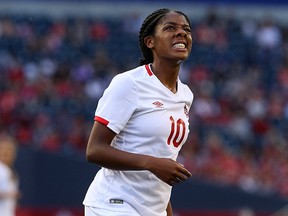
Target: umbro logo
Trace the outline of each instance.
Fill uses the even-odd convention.
[[[163,106],[164,104],[158,101],[156,101],[151,104],[155,105],[156,108],[165,108]]]
[[[121,199],[110,199],[110,203],[113,204],[122,204],[125,202]]]

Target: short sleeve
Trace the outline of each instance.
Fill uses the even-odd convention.
[[[134,83],[133,79],[127,74],[123,73],[118,75],[113,78],[110,84],[106,90],[105,90],[103,95],[100,99],[95,113],[95,120],[101,119],[100,122],[105,124],[109,128],[113,131],[118,134],[124,127],[130,118],[137,107],[137,90]]]

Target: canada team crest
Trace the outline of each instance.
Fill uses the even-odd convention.
[[[185,114],[187,118],[189,118],[189,114],[188,109],[186,103],[184,106],[184,114]]]

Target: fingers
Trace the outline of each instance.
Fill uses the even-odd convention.
[[[180,165],[179,172],[179,177],[177,174],[177,178],[178,177],[182,180],[186,180],[187,178],[192,176],[192,174],[185,168],[183,164],[179,163],[178,164]]]
[[[176,174],[178,175],[174,175],[174,177],[170,178],[167,183],[171,186],[175,186],[174,185],[179,183],[183,181],[185,181],[191,176],[184,175],[180,173]]]
[[[168,183],[170,186],[174,186],[176,184],[181,183],[179,182],[184,181],[177,177],[173,177],[175,178],[171,178]]]
[[[157,176],[160,179],[165,182],[169,185],[172,186],[186,180],[193,175],[180,163],[171,159],[165,158],[159,158],[158,169],[151,169],[151,172]],[[162,169],[159,169],[159,167],[162,167]]]
[[[177,173],[175,173],[173,177],[169,180],[168,184],[172,186],[188,179],[188,178],[192,176],[192,174],[185,168],[183,167],[185,166],[179,163],[180,167]]]
[[[173,180],[169,180],[167,183],[171,186],[174,186],[174,181]]]
[[[177,177],[175,177],[174,182],[176,183],[180,183],[181,179]],[[183,180],[182,179],[182,181],[183,181]]]
[[[177,177],[177,180],[182,181],[188,180],[187,179],[191,176],[184,175],[180,173],[174,178],[176,179]]]
[[[180,182],[181,181],[177,182],[177,180],[176,179],[172,179],[170,180],[169,180],[168,184],[171,186],[173,186],[178,183]]]

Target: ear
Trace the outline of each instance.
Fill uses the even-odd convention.
[[[154,41],[152,36],[151,35],[144,38],[144,42],[149,49],[150,47],[150,49],[154,47]]]

